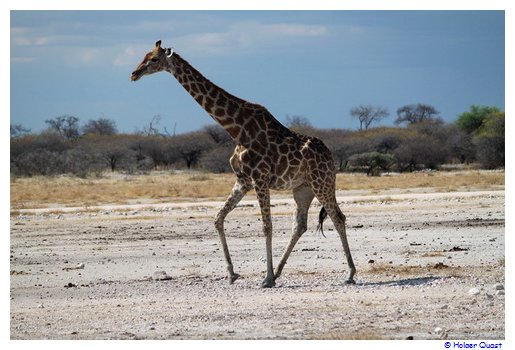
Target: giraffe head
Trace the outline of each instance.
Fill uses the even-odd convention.
[[[173,50],[169,48],[166,49],[161,47],[161,39],[155,43],[155,47],[151,51],[147,53],[142,61],[138,66],[132,73],[131,78],[132,81],[137,81],[143,76],[166,70],[168,66],[168,60],[173,54]]]

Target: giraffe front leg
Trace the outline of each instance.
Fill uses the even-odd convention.
[[[272,245],[272,225],[270,207],[270,197],[269,188],[266,186],[260,186],[256,184],[255,188],[262,215],[263,229],[266,241],[266,253],[267,273],[265,278],[262,282],[261,287],[264,288],[270,288],[275,286],[275,278],[273,268]]]
[[[233,271],[234,270],[227,243],[225,235],[224,226],[224,222],[225,218],[236,206],[239,202],[249,190],[251,187],[251,183],[249,180],[242,178],[237,181],[234,186],[230,196],[227,199],[224,205],[217,215],[215,223],[215,226],[219,234],[220,239],[224,255],[227,265],[227,270],[229,274],[229,283],[231,284],[241,276]]]

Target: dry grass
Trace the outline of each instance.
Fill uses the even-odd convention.
[[[137,175],[107,174],[102,177],[85,179],[66,176],[48,177],[19,178],[10,182],[10,197],[12,210],[27,208],[43,207],[56,203],[67,206],[91,206],[110,203],[149,203],[204,199],[222,199],[227,197],[235,181],[235,175],[229,174],[184,173],[155,172],[148,175]],[[462,188],[487,188],[504,185],[504,172],[482,171],[415,173],[376,177],[370,177],[360,174],[337,174],[337,188],[344,190],[369,190],[373,192],[388,189],[399,188],[403,189],[425,187],[437,188],[441,190],[450,191]]]
[[[157,172],[150,175],[132,175],[110,174],[100,178],[90,178],[84,179],[66,176],[22,178],[10,182],[11,197],[11,209],[44,206],[54,203],[70,206],[79,205],[91,206],[108,203],[129,203],[162,202],[173,201],[177,199],[206,199],[226,197],[230,192],[235,179],[233,174],[175,174],[168,172]]]
[[[339,174],[337,178],[337,189],[344,190],[352,190],[367,189],[373,191],[400,188],[398,189],[431,187],[444,191],[454,191],[463,188],[473,188],[478,189],[489,188],[505,184],[505,175],[504,171],[492,171],[470,170],[468,171],[442,172],[424,172],[396,174],[374,177],[368,177],[364,174]]]
[[[442,257],[446,255],[442,252],[436,251],[432,251],[430,252],[426,252],[421,254],[420,256],[423,257]]]

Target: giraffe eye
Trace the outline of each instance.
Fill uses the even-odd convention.
[[[159,61],[159,59],[154,57],[155,58],[151,58],[151,62],[155,63]]]

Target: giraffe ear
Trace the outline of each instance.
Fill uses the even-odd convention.
[[[169,58],[173,55],[174,51],[173,48],[167,48],[165,52],[166,52],[166,56]]]
[[[160,48],[161,46],[161,40],[160,40],[156,42],[155,45],[156,48]]]

